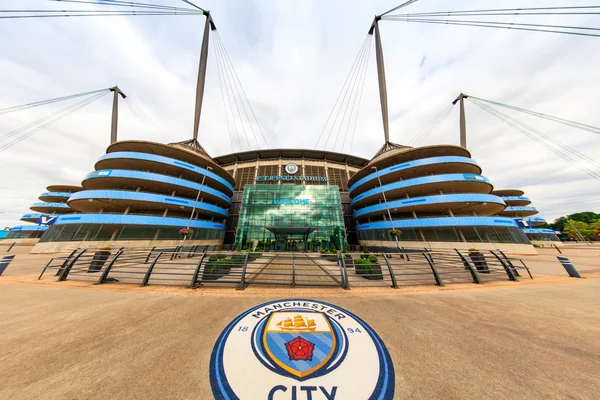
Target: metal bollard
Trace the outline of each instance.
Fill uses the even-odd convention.
[[[582,278],[576,269],[567,257],[556,256],[569,275],[570,277],[581,278]]]

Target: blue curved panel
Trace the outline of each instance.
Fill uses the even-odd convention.
[[[399,220],[394,220],[394,228],[398,229],[403,228],[419,228],[442,227],[477,226],[489,226],[496,227],[500,226],[509,227],[518,227],[517,223],[512,218],[494,217],[483,217],[470,216],[466,217],[442,217],[415,219]],[[390,221],[382,221],[378,222],[358,225],[357,230],[362,231],[366,230],[385,229],[392,229],[392,225]]]
[[[10,231],[44,231],[46,230],[50,227],[46,225],[33,225],[29,226],[27,225],[24,225],[20,226],[15,226],[11,228],[10,227]]]
[[[528,217],[527,220],[531,222],[538,223],[546,223],[546,220],[544,218],[540,217]]]
[[[226,209],[204,202],[197,202],[191,199],[163,195],[151,193],[116,190],[84,190],[74,193],[69,199],[69,201],[87,199],[116,199],[157,203],[176,205],[192,208],[195,204],[196,209],[209,211],[220,214],[226,217],[229,215]]]
[[[502,199],[504,199],[506,201],[530,201],[530,199],[526,197],[522,196],[503,196]]]
[[[202,193],[207,193],[231,203],[231,197],[217,190],[195,182],[183,179],[155,173],[127,170],[100,170],[89,173],[84,179],[103,178],[111,177],[118,178],[124,178],[137,179],[170,184],[177,186],[189,188],[196,191],[201,190]]]
[[[362,193],[354,198],[352,200],[351,204],[353,205],[360,200],[380,193],[383,191],[387,192],[393,190],[426,184],[447,182],[452,181],[473,181],[489,183],[489,180],[484,176],[476,174],[445,174],[441,175],[437,175],[422,177],[395,182],[379,187],[379,186]]]
[[[36,202],[38,203],[34,203],[31,207],[37,207],[56,208],[71,208],[65,203],[61,203],[51,202],[53,203],[47,202]]]
[[[135,215],[105,214],[77,214],[75,215],[68,215],[59,217],[54,225],[69,224],[104,224],[127,225],[140,225],[161,226],[184,227],[188,225],[188,219],[155,216]],[[192,220],[190,226],[194,228],[214,229],[219,230],[225,230],[225,224],[202,220]]]
[[[527,234],[527,233],[532,234],[556,234],[556,232],[554,230],[550,229],[545,229],[539,228],[541,229],[534,228],[528,229],[530,228],[526,229],[523,229],[523,232]]]
[[[203,168],[181,161],[167,157],[156,155],[137,152],[115,152],[111,153],[108,153],[100,157],[99,161],[114,159],[129,159],[149,161],[165,164],[189,170],[201,175],[204,175],[222,184],[233,192],[234,190],[233,186],[227,181],[216,174]]]
[[[525,211],[537,211],[535,207],[529,206],[509,206],[503,212]]]
[[[68,197],[73,193],[71,192],[45,192],[41,194],[40,197],[51,197],[49,196],[58,197]]]
[[[387,207],[385,203],[382,203],[365,207],[354,212],[354,217],[356,218],[369,213],[386,210],[387,208],[392,209],[418,205],[427,205],[447,203],[459,203],[474,202],[481,203],[485,202],[490,203],[495,203],[505,205],[504,201],[500,197],[489,194],[449,194],[447,195],[437,195],[413,198],[391,201],[387,202]]]
[[[457,156],[442,156],[438,157],[434,157],[421,159],[392,166],[372,173],[359,180],[349,188],[349,193],[351,193],[358,187],[365,183],[391,173],[399,171],[428,165],[448,163],[460,163],[478,166],[478,165],[472,158]]]

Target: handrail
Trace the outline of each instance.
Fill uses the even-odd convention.
[[[164,252],[159,252],[159,253],[150,266],[147,271],[141,284],[141,286],[147,286],[152,272],[154,267],[159,259],[163,253]]]
[[[76,256],[72,259],[70,263],[68,263],[66,267],[65,267],[56,282],[65,281],[71,269],[74,264],[87,250],[88,249],[84,249]]]
[[[148,254],[145,260],[144,264],[148,263],[148,262],[153,251],[155,250],[156,246],[154,246],[148,253]]]
[[[96,284],[103,284],[106,280],[111,269],[117,259],[123,252],[123,250],[119,250],[108,265],[104,270]]]
[[[292,254],[292,287],[295,287],[295,268],[296,258],[296,254],[294,251]]]
[[[195,271],[190,284],[190,288],[195,288],[198,277],[202,263],[206,256],[206,252],[204,252],[201,257],[195,269]]]
[[[244,262],[242,269],[242,273],[241,277],[240,284],[237,289],[238,290],[244,290],[245,288],[245,279],[247,266],[249,255],[249,253],[246,253],[245,259]]]
[[[39,281],[43,275],[44,274],[46,270],[52,262],[54,259],[55,258],[51,258],[42,271],[38,278]]]
[[[458,249],[455,249],[456,252],[460,257],[466,269],[468,269],[472,276],[474,283],[479,284],[481,284],[481,281],[479,275],[473,268],[470,264],[468,260],[462,254]]]
[[[497,250],[498,252],[503,258],[507,263],[516,277],[520,277],[520,275],[518,271],[507,256],[505,254],[502,250]]]
[[[507,264],[504,260],[499,257],[499,255],[492,250],[490,250],[490,253],[496,257],[500,262],[504,268],[509,279],[509,280],[514,281],[518,281],[518,279],[513,272],[513,269],[507,265]]]
[[[341,267],[342,280],[343,286],[345,290],[350,290],[350,286],[349,281],[347,270],[346,260],[345,256],[341,258],[341,264],[340,269]]]
[[[395,275],[389,262],[388,258],[385,253],[382,253],[384,259],[386,263],[389,270],[392,282],[392,287],[396,289],[398,289],[398,285],[396,280]]]
[[[444,285],[434,265],[433,259],[432,258],[428,252],[426,254],[424,251],[423,255],[427,261],[431,269],[435,279],[437,287],[438,286],[439,286],[443,287]]]

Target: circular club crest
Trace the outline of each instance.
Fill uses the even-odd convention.
[[[293,175],[297,173],[299,169],[298,165],[294,163],[289,163],[285,166],[285,170],[288,174]]]
[[[395,384],[394,370],[388,351],[379,336],[363,321],[353,314],[337,306],[313,300],[289,299],[265,303],[245,312],[233,320],[220,335],[213,349],[210,364],[210,382],[215,399],[298,399],[326,400],[337,399],[393,399]]]

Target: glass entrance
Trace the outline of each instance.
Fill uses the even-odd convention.
[[[345,243],[344,226],[339,190],[338,186],[296,185],[245,185],[236,238],[236,246],[245,249],[257,243],[265,250],[288,251],[317,251],[321,248],[333,248],[342,249]]]

